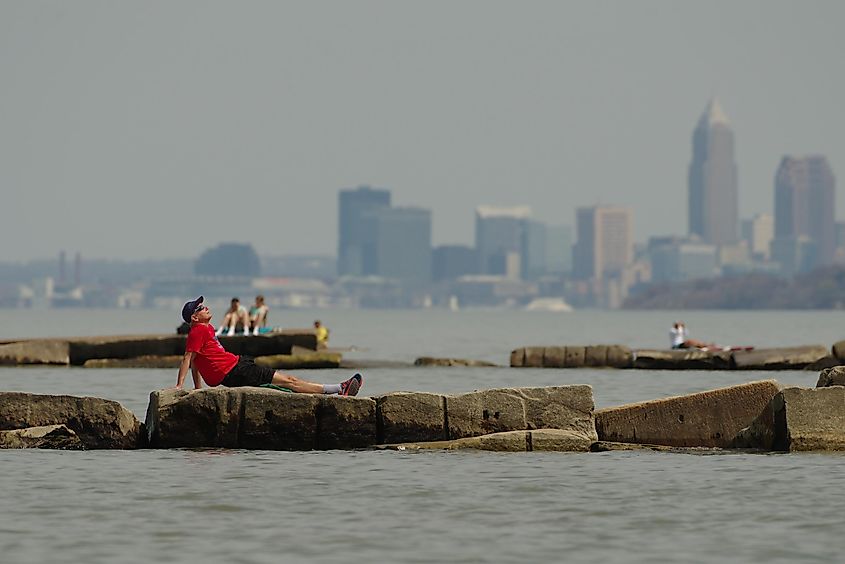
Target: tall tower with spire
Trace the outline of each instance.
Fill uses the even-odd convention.
[[[698,235],[704,242],[716,245],[737,243],[738,219],[738,202],[737,169],[734,157],[734,140],[732,128],[718,100],[713,97],[699,120],[692,137],[693,153],[689,171],[688,186],[689,208],[689,235]]]

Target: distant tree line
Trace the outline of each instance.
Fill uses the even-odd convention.
[[[623,305],[623,309],[845,309],[845,267],[824,267],[792,278],[784,278],[773,275],[757,273],[738,276],[699,280],[670,284],[651,285],[630,296]]]

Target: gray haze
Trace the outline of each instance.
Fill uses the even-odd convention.
[[[687,231],[687,177],[693,128],[711,96],[718,96],[734,128],[741,218],[773,208],[773,177],[782,154],[826,153],[842,187],[845,176],[845,75],[843,71],[845,3],[760,1],[464,2],[212,2],[204,0],[175,2],[9,1],[0,2],[0,261],[52,257],[61,249],[88,257],[141,258],[192,257],[220,241],[251,242],[260,254],[336,253],[337,190],[364,184],[392,189],[394,205],[419,205],[433,210],[433,243],[473,243],[475,205],[528,205],[538,220],[574,224],[575,207],[603,202],[633,207],[636,238]],[[845,198],[839,195],[837,217],[844,218]]]

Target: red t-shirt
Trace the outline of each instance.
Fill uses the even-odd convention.
[[[189,332],[186,343],[186,352],[194,352],[193,367],[198,369],[204,381],[210,386],[217,386],[238,362],[239,357],[225,350],[220,343],[215,334],[213,327],[209,324],[193,323]]]

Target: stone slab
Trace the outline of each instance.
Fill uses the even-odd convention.
[[[732,353],[732,364],[735,369],[746,370],[791,370],[802,369],[815,363],[822,361],[828,357],[828,348],[822,345],[812,345],[808,346],[783,348],[757,349],[750,351],[736,351]]]
[[[459,450],[468,449],[501,452],[588,452],[593,441],[590,437],[572,431],[555,429],[540,429],[531,431],[511,431],[445,441],[421,442],[385,445],[381,448],[396,450]]]
[[[456,366],[467,367],[496,367],[497,365],[491,362],[471,359],[447,358],[425,357],[420,357],[415,359],[414,366],[427,366],[450,367]]]
[[[599,440],[604,441],[687,447],[731,447],[740,431],[752,423],[763,411],[780,388],[774,380],[760,381],[682,396],[668,398],[604,409],[597,411],[595,417]]]
[[[625,369],[633,367],[633,355],[632,351],[629,347],[622,345],[607,345],[607,366],[615,368]]]
[[[660,350],[642,349],[634,352],[633,367],[639,369],[684,370],[703,370],[730,369],[730,352],[712,352],[695,349]]]
[[[449,439],[455,439],[508,431],[550,428],[569,430],[581,433],[587,436],[595,436],[595,426],[593,416],[594,405],[591,386],[559,386],[536,388],[507,388],[484,390],[446,397],[446,417]]]
[[[23,365],[32,364],[65,365],[70,364],[70,346],[68,340],[34,339],[0,345],[0,365]]]

